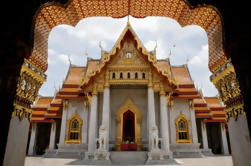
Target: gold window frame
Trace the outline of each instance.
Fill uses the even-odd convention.
[[[189,126],[190,126],[190,122],[182,112],[177,118],[175,121],[176,127],[176,143],[192,143],[192,141],[190,137]],[[183,130],[181,131],[179,129],[179,121],[182,120],[185,122],[186,126],[186,130],[184,131]],[[181,132],[185,132],[187,133],[187,139],[179,139],[179,133]]]
[[[68,130],[65,142],[67,144],[71,143],[76,144],[81,144],[82,127],[82,123],[83,123],[82,119],[79,117],[77,113],[74,113],[70,119],[68,120],[67,121]],[[75,120],[77,120],[79,125],[77,130],[76,131],[72,131],[72,122]],[[79,133],[78,138],[79,139],[70,139],[71,134],[72,132]]]

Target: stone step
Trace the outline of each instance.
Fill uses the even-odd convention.
[[[147,151],[111,151],[110,155],[110,159],[113,165],[114,164],[127,164],[144,165],[146,163],[147,159]]]

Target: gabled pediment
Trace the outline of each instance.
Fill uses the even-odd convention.
[[[171,73],[169,71],[165,70],[158,66],[156,58],[156,51],[149,52],[144,46],[132,28],[130,24],[131,23],[128,23],[120,36],[111,51],[109,52],[102,51],[102,56],[99,64],[96,69],[88,73],[86,73],[86,76],[82,82],[82,88],[86,87],[87,86],[99,75],[108,67],[117,66],[122,66],[120,67],[127,66],[139,66],[137,67],[142,66],[149,67],[150,70],[153,70],[158,73],[161,77],[165,78],[166,82],[170,87],[174,88],[178,87],[176,85],[175,79],[174,81],[171,77]]]

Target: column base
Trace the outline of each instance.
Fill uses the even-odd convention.
[[[206,156],[213,156],[212,150],[210,149],[201,149],[201,153]]]

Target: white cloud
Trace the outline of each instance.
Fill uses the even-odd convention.
[[[64,63],[67,64],[69,64],[69,57],[68,56],[64,54],[59,54],[61,55],[58,55],[59,59]]]
[[[208,43],[207,45],[203,45],[202,44],[201,49],[198,53],[198,54],[192,57],[189,62],[191,65],[203,66],[207,66],[208,64]]]

